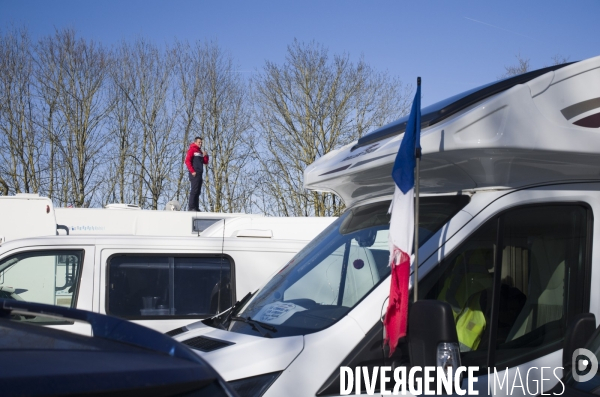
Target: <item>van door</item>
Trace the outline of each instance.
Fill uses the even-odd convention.
[[[488,383],[494,395],[525,395],[541,393],[540,380],[544,379],[543,390],[548,390],[558,382],[552,371],[562,365],[561,350],[567,323],[573,315],[589,311],[590,284],[592,211],[589,205],[572,199],[573,193],[563,202],[548,202],[548,193],[540,192],[539,203],[516,207],[510,204],[534,200],[530,192],[527,201],[516,195],[508,195],[506,203],[501,199],[489,206],[421,265],[423,276],[419,282],[419,299],[439,299],[449,303],[453,308],[461,349],[462,366],[479,366],[478,381],[474,384],[481,394],[487,394]],[[378,321],[339,366],[376,368],[383,366],[410,366],[407,343],[401,342],[392,357],[388,359],[388,351],[382,349],[384,334],[382,322]],[[339,370],[338,366],[318,392],[318,396],[336,395],[339,391]],[[437,255],[444,256],[438,263]],[[385,388],[390,391],[394,385]],[[488,381],[488,369],[491,375]]]
[[[35,248],[9,254],[0,260],[0,296],[5,299],[13,299],[87,310],[92,310],[94,248],[90,246],[67,247]],[[14,319],[24,321],[91,336],[91,327],[87,324],[61,320],[21,315]]]
[[[533,395],[554,387],[562,373],[553,370],[562,365],[561,349],[567,323],[576,314],[587,311],[589,304],[589,280],[585,282],[590,263],[591,209],[583,203],[565,204],[552,203],[530,205],[510,209],[490,219],[480,227],[419,283],[419,295],[421,299],[438,299],[449,303],[453,309],[461,351],[462,365],[480,367],[477,389],[482,393],[487,393],[488,387],[493,395]]]

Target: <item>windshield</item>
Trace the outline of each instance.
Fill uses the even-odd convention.
[[[260,324],[269,324],[268,337],[278,337],[307,334],[319,331],[334,324],[354,307],[390,274],[388,239],[390,200],[361,206],[348,210],[293,258],[283,269],[270,280],[238,315],[238,319],[230,324],[230,331],[265,336]],[[424,197],[420,198],[419,246],[423,243],[469,202],[468,196],[442,196],[438,197]]]

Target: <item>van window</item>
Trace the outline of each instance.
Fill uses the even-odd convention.
[[[584,309],[573,304],[577,288],[582,296],[582,286],[575,286],[577,270],[583,268],[586,258],[587,228],[587,209],[582,206],[570,205],[527,207],[512,210],[489,221],[476,232],[421,283],[420,298],[445,300],[453,308],[464,365],[491,366],[504,367],[516,365],[560,348],[568,316]],[[494,294],[497,298],[497,306],[492,305]],[[569,314],[569,306],[577,312]]]
[[[0,262],[0,297],[4,299],[12,299],[68,307],[72,308],[76,306],[76,300],[84,251],[58,250],[51,251],[33,251],[20,253],[9,257]],[[55,322],[44,317],[44,322]],[[35,321],[36,317],[27,320]]]
[[[495,219],[481,227],[458,249],[446,259],[442,263],[435,273],[430,274],[420,283],[419,294],[426,293],[423,299],[434,299],[443,300],[451,305],[457,328],[461,352],[470,352],[470,365],[485,366],[487,359],[487,341],[484,335],[484,330],[489,330],[491,314],[491,304],[493,295],[495,246],[497,238],[497,220]]]
[[[193,219],[193,224],[192,231],[200,233],[207,229],[207,228],[220,221],[222,221],[222,219],[218,218],[210,218],[204,219],[196,218],[198,219]]]
[[[107,313],[128,319],[163,318],[201,318],[221,312],[232,305],[231,270],[231,262],[226,256],[209,256],[185,257],[162,255],[114,255],[109,259],[108,276]]]
[[[526,208],[510,212],[503,218],[503,235],[501,240],[502,258],[501,262],[497,267],[500,272],[500,294],[495,345],[495,357],[496,365],[506,364],[551,345],[561,348],[568,316],[578,313],[568,313],[575,294],[583,297],[584,285],[577,285],[573,281],[578,269],[583,269],[586,256],[586,227],[587,213],[584,207],[567,206],[553,207],[549,206],[544,208]]]

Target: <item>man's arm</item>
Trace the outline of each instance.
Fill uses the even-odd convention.
[[[203,151],[203,156],[204,154],[203,160],[203,164],[208,164],[209,160],[209,157],[206,151]]]
[[[192,165],[193,150],[191,147],[187,152],[185,160],[185,164],[187,167],[190,173],[195,173],[195,171]]]

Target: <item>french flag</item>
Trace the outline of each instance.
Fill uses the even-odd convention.
[[[396,185],[393,200],[390,208],[391,216],[388,241],[390,249],[391,283],[388,305],[384,320],[384,325],[386,332],[385,342],[389,347],[389,357],[393,354],[400,338],[406,335],[408,312],[408,290],[410,275],[410,259],[413,246],[414,232],[414,197],[416,156],[420,154],[420,135],[421,119],[420,100],[421,96],[420,77],[406,128],[392,171],[392,177]]]

